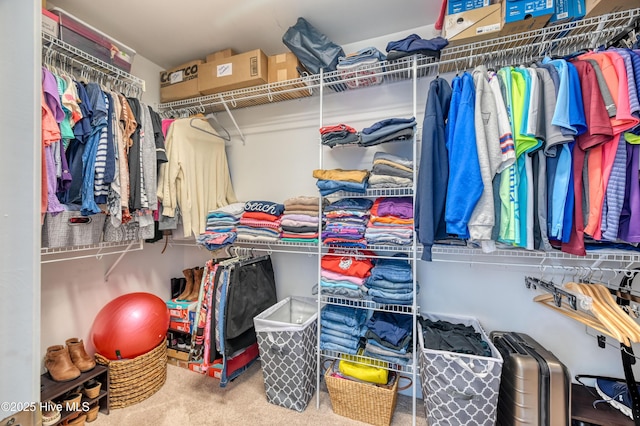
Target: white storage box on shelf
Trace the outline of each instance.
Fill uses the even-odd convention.
[[[303,412],[316,391],[316,370],[317,360],[316,355],[317,333],[317,306],[315,301],[302,298],[289,297],[281,301],[254,317],[254,324],[257,337],[267,399],[270,403]]]
[[[421,323],[418,323],[420,377],[427,419],[429,426],[455,426],[464,425],[493,426],[495,422],[503,359],[476,318],[469,317],[426,313],[421,313],[421,317],[434,321],[440,320],[472,327],[479,333],[490,349],[492,355],[488,357],[439,350],[425,349]]]

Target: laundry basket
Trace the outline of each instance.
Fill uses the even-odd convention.
[[[146,399],[158,391],[166,381],[167,359],[167,343],[164,339],[157,347],[146,353],[132,359],[110,360],[96,352],[95,356],[97,363],[107,366],[109,370],[109,406],[114,409],[127,407]]]
[[[301,412],[305,410],[316,389],[316,379],[317,309],[315,302],[301,298],[289,297],[275,304],[255,317],[254,322],[262,367],[266,396],[270,403]]]
[[[462,425],[493,426],[495,422],[503,359],[476,318],[469,317],[421,313],[422,317],[434,321],[441,320],[471,326],[480,334],[491,350],[491,357],[481,356],[429,349],[425,349],[421,323],[418,324],[420,375],[427,419],[430,426],[457,426]]]

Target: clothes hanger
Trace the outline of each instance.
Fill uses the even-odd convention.
[[[223,127],[218,121],[212,113],[208,116],[202,116],[192,117],[190,120],[190,125],[191,127],[201,131],[217,137],[225,141],[230,141],[231,139],[230,135],[226,128]],[[222,129],[225,133],[226,137],[220,135],[215,131],[213,126],[210,120],[215,121]],[[200,122],[202,121],[207,122],[213,131],[208,130],[193,124],[196,122]]]

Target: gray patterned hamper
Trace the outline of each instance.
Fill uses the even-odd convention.
[[[423,313],[422,317],[434,321],[441,320],[471,326],[480,334],[491,350],[492,356],[488,357],[437,350],[425,349],[421,323],[418,324],[420,376],[428,426],[458,426],[463,425],[494,426],[496,419],[496,414],[503,359],[477,320],[471,317]]]
[[[305,410],[316,390],[316,378],[317,312],[317,306],[315,302],[301,298],[290,297],[281,301],[254,317],[254,324],[258,343],[267,400],[271,403],[301,412]]]

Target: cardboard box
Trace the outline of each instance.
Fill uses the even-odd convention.
[[[169,325],[169,329],[179,331],[186,333],[191,333],[192,331],[192,323],[187,321],[176,321],[172,318]]]
[[[59,18],[54,14],[43,8],[42,11],[42,32],[49,34],[55,38],[59,38]]]
[[[167,363],[173,365],[177,366],[182,368],[189,369],[189,365],[188,361],[186,361],[178,359],[171,357],[167,356]]]
[[[638,0],[585,0],[586,13],[584,17],[588,18],[631,9],[640,7]]]
[[[189,352],[181,351],[170,348],[168,348],[167,351],[167,356],[173,358],[177,360],[188,361],[189,359]]]
[[[548,23],[550,18],[555,12],[555,4],[554,0],[503,0],[503,27],[500,33],[500,36],[510,35],[542,28]]]
[[[231,49],[222,49],[224,50],[217,51],[206,56],[206,62],[214,62],[218,60],[222,60],[226,58],[228,58],[234,55],[236,55],[236,52]]]
[[[272,83],[296,79],[300,77],[298,70],[301,66],[297,57],[291,52],[290,52],[280,54],[271,56],[268,57],[268,82]]]
[[[200,96],[198,88],[198,76],[201,70],[202,60],[194,60],[189,62],[168,70],[160,72],[160,94],[161,102],[168,102]]]
[[[556,24],[568,22],[581,19],[583,18],[586,12],[585,4],[585,0],[555,0],[555,12],[549,20],[549,24]]]
[[[471,10],[464,12],[445,16],[444,28],[445,36],[449,42],[449,46],[453,46],[484,40],[495,37],[501,31],[503,23],[502,16],[502,5],[499,3],[476,9]]]
[[[483,7],[489,6],[492,2],[489,0],[448,0],[448,8],[447,15],[455,14]]]
[[[259,49],[232,56],[218,61],[202,64],[198,79],[198,87],[201,94],[204,95],[234,90],[263,84],[267,83],[268,77],[268,61],[267,56]]]

